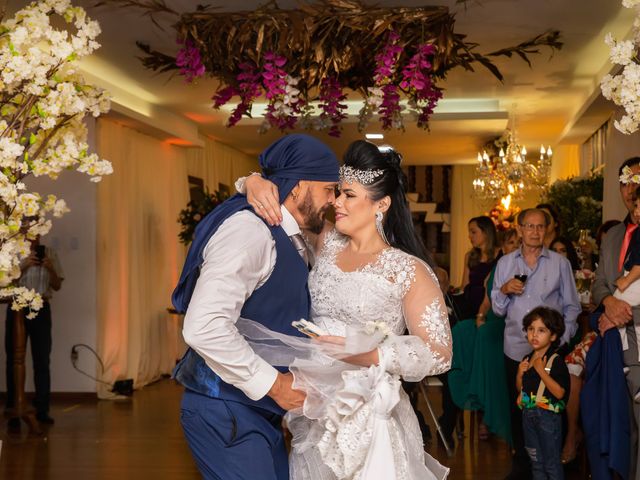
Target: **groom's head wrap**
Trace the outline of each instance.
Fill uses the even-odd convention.
[[[305,134],[291,134],[279,139],[262,152],[258,160],[263,170],[263,176],[277,185],[281,204],[300,180],[338,182],[339,170],[337,158],[329,148],[317,139]],[[203,251],[209,240],[225,220],[239,211],[251,208],[244,195],[236,194],[213,210],[198,223],[178,284],[173,292],[172,301],[177,312],[185,312],[187,308],[203,262]]]
[[[272,144],[260,154],[259,161],[264,176],[278,186],[280,203],[284,201],[296,184],[301,180],[305,180],[329,182],[337,182],[339,175],[338,160],[332,151],[323,143],[313,137],[303,134],[291,134],[281,138]]]

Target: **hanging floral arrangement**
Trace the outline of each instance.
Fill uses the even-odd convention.
[[[178,19],[173,26],[181,48],[175,56],[153,50],[149,45],[137,44],[147,54],[142,60],[144,66],[155,71],[178,71],[188,83],[207,75],[219,80],[219,87],[213,97],[213,108],[219,108],[230,102],[236,104],[226,125],[233,126],[244,116],[251,116],[251,105],[260,97],[267,98],[267,115],[259,131],[275,128],[285,130],[300,127],[328,130],[330,135],[339,136],[345,109],[346,90],[359,94],[365,103],[359,114],[359,128],[363,130],[376,115],[383,129],[403,129],[405,120],[415,121],[420,128],[428,129],[430,117],[443,93],[438,84],[452,68],[461,67],[473,72],[475,64],[481,64],[501,81],[503,76],[492,62],[493,57],[517,55],[530,64],[529,55],[539,53],[539,47],[561,48],[558,31],[546,32],[516,46],[482,54],[476,51],[478,44],[465,41],[465,36],[454,32],[454,17],[445,6],[407,7],[368,6],[359,0],[322,0],[311,2],[300,1],[295,9],[281,9],[274,0],[254,10],[227,12],[201,5],[194,12],[177,12],[161,0],[102,0],[100,4],[139,8],[154,19],[153,14],[174,14]]]
[[[82,8],[72,6],[68,0],[40,0],[31,4],[0,24],[0,298],[13,300],[13,309],[29,308],[31,312],[26,316],[31,318],[42,305],[42,298],[32,290],[14,286],[14,281],[20,277],[20,261],[29,255],[31,240],[48,233],[52,225],[50,217],[60,217],[68,210],[64,201],[52,195],[45,196],[29,191],[24,181],[27,176],[47,176],[54,179],[65,170],[76,170],[90,176],[92,181],[100,181],[101,177],[112,173],[111,163],[88,151],[87,132],[83,119],[87,113],[96,117],[109,110],[109,97],[104,91],[85,82],[78,72],[78,60],[90,54],[100,46],[96,41],[100,29],[98,23],[90,19]],[[67,29],[52,26],[51,17],[58,17],[56,25],[66,23]]]

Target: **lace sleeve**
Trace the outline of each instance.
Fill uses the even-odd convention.
[[[451,334],[445,302],[435,276],[429,267],[420,263],[416,262],[415,276],[410,288],[406,292],[403,298],[403,309],[409,335],[393,336],[388,337],[379,347],[380,362],[388,372],[401,375],[406,381],[418,381],[427,376],[440,374],[450,369],[452,354],[452,345]]]

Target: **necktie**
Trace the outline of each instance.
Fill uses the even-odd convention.
[[[619,260],[618,270],[620,271],[623,269],[624,263],[627,253],[631,238],[634,231],[639,225],[630,223],[626,225],[626,230],[621,250]]]
[[[300,233],[289,236],[293,245],[296,249],[302,258],[309,267],[312,267],[312,262],[310,252],[306,243],[304,239]]]

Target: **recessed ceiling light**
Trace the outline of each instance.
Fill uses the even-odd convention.
[[[376,139],[377,140],[385,138],[383,134],[375,133],[371,133],[369,134],[365,134],[366,139],[372,140]]]

